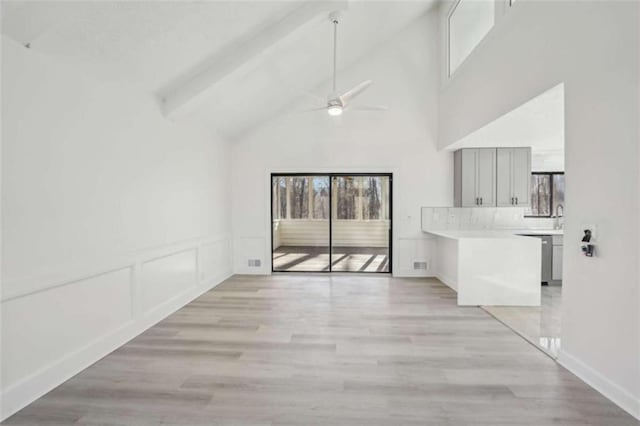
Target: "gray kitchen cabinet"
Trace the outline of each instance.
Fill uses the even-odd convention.
[[[454,154],[454,205],[457,207],[494,207],[496,204],[495,196],[496,188],[496,148],[473,148],[457,150]]]
[[[496,157],[496,205],[500,207],[519,206],[530,206],[531,167],[531,149],[527,147],[520,147],[518,148],[497,148]]]

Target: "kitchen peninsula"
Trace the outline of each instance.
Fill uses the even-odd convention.
[[[541,244],[540,239],[519,235],[523,231],[509,230],[434,230],[422,228],[424,232],[434,237],[434,254],[432,262],[436,277],[457,292],[458,305],[541,306]]]

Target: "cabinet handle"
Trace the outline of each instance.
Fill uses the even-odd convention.
[[[476,197],[476,205],[479,205],[480,204],[479,197]]]
[[[515,197],[515,200],[517,206],[518,204],[518,197]]]
[[[511,203],[512,205],[515,204],[514,201],[514,197],[511,197]]]
[[[483,199],[484,198],[480,197],[480,205],[484,204],[483,203]]]

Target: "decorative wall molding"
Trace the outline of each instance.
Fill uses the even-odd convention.
[[[214,237],[207,237],[151,248],[137,254],[118,268],[114,268],[114,262],[105,261],[102,268],[85,268],[88,273],[74,276],[66,280],[55,281],[39,286],[37,290],[9,295],[1,303],[3,308],[15,303],[27,305],[50,292],[49,298],[66,290],[69,285],[80,285],[86,291],[92,291],[87,283],[105,275],[128,269],[128,291],[126,297],[131,299],[111,302],[131,306],[131,311],[118,325],[91,339],[76,339],[74,349],[60,357],[44,362],[31,373],[2,389],[2,403],[0,407],[0,421],[5,419],[100,359],[188,303],[217,285],[232,275],[231,258],[229,254],[230,239],[228,235]],[[142,265],[162,260],[171,261],[172,256],[177,259],[188,256],[190,251],[193,257],[193,271],[189,270],[185,276],[194,279],[183,289],[177,290],[155,305],[144,307],[141,301],[145,270]],[[212,265],[203,260],[203,249],[226,254],[223,260]],[[10,309],[3,309],[2,321],[12,321]],[[65,333],[73,335],[74,330],[65,330]],[[176,289],[176,285],[164,288]],[[3,363],[8,361],[3,356]],[[215,257],[208,256],[209,261]]]
[[[234,273],[238,274],[259,275],[267,275],[271,273],[271,257],[270,259],[271,250],[270,246],[271,244],[270,239],[263,236],[243,236],[234,238]],[[248,267],[248,259],[256,259],[261,261],[261,267]]]
[[[96,262],[91,262],[80,265],[62,265],[59,271],[52,271],[46,275],[37,275],[3,280],[3,292],[0,303],[73,283],[128,267],[135,267],[135,265],[178,252],[215,243],[224,240],[230,240],[230,235],[224,236],[210,236],[198,238],[187,239],[152,247],[135,250],[123,255],[103,258]],[[27,290],[6,293],[5,288],[26,288]]]
[[[393,268],[393,276],[400,277],[432,277],[433,273],[432,260],[433,256],[432,243],[434,239],[426,236],[411,236],[399,237],[394,239],[393,254],[395,262]],[[427,261],[427,270],[417,270],[413,269],[413,261]]]

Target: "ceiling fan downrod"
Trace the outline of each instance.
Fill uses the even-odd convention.
[[[332,20],[334,27],[334,33],[333,66],[333,92],[334,96],[337,93],[336,88],[336,78],[337,56],[337,29],[339,21],[338,20],[336,16],[332,16]]]

